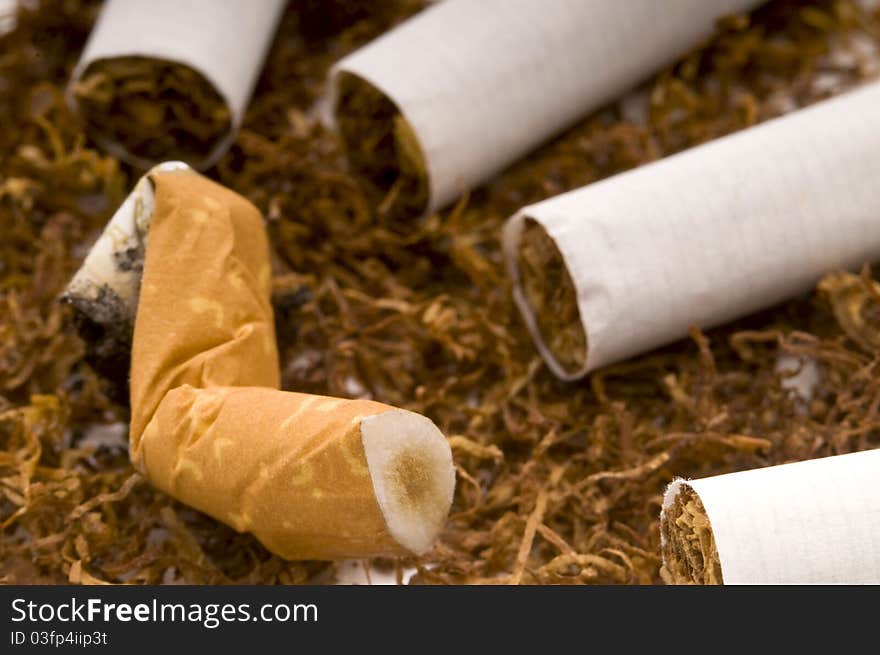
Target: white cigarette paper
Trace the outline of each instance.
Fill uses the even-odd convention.
[[[757,7],[759,0],[627,0],[621,3],[604,0],[447,0],[423,12],[337,63],[331,73],[328,106],[335,113],[340,75],[347,72],[361,78],[391,99],[411,126],[426,160],[430,196],[428,209],[438,208],[497,172],[586,113],[611,100],[710,35],[717,17]]]
[[[824,273],[838,269],[854,269],[880,256],[880,82],[690,150],[520,210],[505,226],[504,249],[517,303],[544,358],[557,376],[570,381],[606,364],[616,362],[686,336],[690,326],[712,327],[810,290]],[[564,366],[542,337],[540,320],[524,291],[518,255],[526,219],[535,220],[556,245],[575,289],[580,322],[586,339],[586,359],[579,367]]]
[[[725,584],[880,584],[880,449],[690,481],[676,480],[670,485],[665,495],[661,520],[664,551],[675,529],[665,518],[683,487],[689,487],[698,495],[710,523]]]
[[[213,165],[228,148],[242,119],[285,4],[286,0],[164,0],[106,0],[72,77],[74,83],[80,79],[90,65],[100,60],[124,57],[140,57],[160,59],[184,65],[198,72],[212,84],[228,106],[232,119],[231,130],[201,162],[193,162],[196,168],[203,169]],[[136,157],[117,142],[106,141],[100,144],[112,154],[134,165],[146,168],[156,163]],[[72,107],[76,102],[71,86],[66,95]]]

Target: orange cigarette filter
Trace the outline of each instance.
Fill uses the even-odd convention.
[[[269,250],[262,218],[256,208],[240,196],[190,170],[152,173],[155,198],[133,338],[131,373],[131,461],[153,484],[175,498],[243,532],[251,532],[271,551],[287,559],[328,559],[421,553],[429,549],[446,521],[454,489],[454,470],[447,440],[429,418],[369,400],[350,400],[280,391],[279,363],[271,310]]]

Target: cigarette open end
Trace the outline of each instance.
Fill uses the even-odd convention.
[[[214,85],[201,73],[179,62],[147,57],[119,57],[95,60],[73,84],[70,90],[91,136],[112,153],[134,164],[145,168],[156,162],[168,159],[181,159],[199,169],[231,131],[232,125],[229,107]]]
[[[663,537],[663,567],[660,573],[666,582],[672,584],[723,584],[721,565],[711,525],[700,498],[690,486],[680,482],[671,493],[675,494],[671,502],[664,508],[661,518],[661,533]]]
[[[423,416],[404,410],[392,410],[363,419],[361,426],[362,441],[375,495],[390,534],[406,549],[416,554],[424,553],[432,544],[444,525],[452,502],[455,480],[451,451],[446,439],[432,421]]]
[[[429,194],[428,173],[424,155],[414,131],[393,101],[376,88],[358,76],[342,72],[338,77],[336,101],[334,109],[335,121],[346,147],[348,159],[353,169],[377,185],[387,195],[381,206],[388,209],[394,207],[403,213],[421,213],[427,208]]]
[[[541,338],[558,364],[566,373],[574,375],[583,370],[587,360],[587,341],[578,307],[576,290],[562,255],[555,242],[542,225],[532,219],[526,218],[518,246],[517,258],[520,286],[534,317],[536,326]]]

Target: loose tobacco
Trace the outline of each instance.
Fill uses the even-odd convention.
[[[423,153],[411,126],[390,99],[361,78],[348,73],[342,73],[338,85],[338,97],[335,109],[335,118],[346,147],[347,156],[354,169],[375,183],[388,194],[384,202],[385,207],[392,205],[402,212],[417,215],[423,211],[428,201],[428,176]]]
[[[880,446],[876,400],[880,392],[880,350],[853,340],[823,295],[814,294],[596,373],[576,384],[561,384],[542,364],[512,303],[498,243],[502,222],[518,208],[837,93],[879,72],[880,12],[848,0],[770,3],[749,17],[726,19],[714,38],[618,104],[594,114],[448,211],[423,218],[396,210],[389,194],[347,167],[343,144],[319,125],[312,111],[331,63],[418,9],[419,3],[397,0],[350,13],[323,2],[320,11],[339,12],[336,33],[311,33],[299,20],[296,0],[285,15],[239,136],[209,176],[249,198],[269,220],[283,389],[385,402],[428,415],[450,439],[459,480],[449,524],[433,553],[397,564],[417,567],[416,582],[660,583],[659,515],[663,490],[675,475],[692,478]],[[7,582],[293,583],[332,579],[332,564],[281,561],[255,541],[172,501],[134,475],[126,453],[128,408],[109,397],[110,384],[82,360],[83,347],[56,298],[137,175],[95,148],[61,96],[98,4],[74,0],[22,10],[16,30],[0,39],[0,114],[0,199],[0,545],[0,579]],[[781,355],[817,368],[819,379],[807,397],[788,384],[795,374],[777,369]]]

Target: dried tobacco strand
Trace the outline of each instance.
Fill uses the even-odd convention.
[[[354,169],[369,179],[387,194],[385,203],[399,213],[416,214],[424,210],[428,199],[428,176],[422,151],[410,125],[391,100],[380,91],[356,75],[342,74],[338,82],[338,98],[335,109],[335,121],[346,146],[348,159]]]
[[[661,519],[665,576],[671,582],[746,584],[880,584],[880,550],[873,546],[880,531],[880,449],[688,481],[675,480],[665,494]]]
[[[408,120],[412,140],[426,156],[429,192],[427,210],[437,209],[485,180],[589,111],[632,87],[663,63],[668,62],[710,34],[716,18],[728,13],[747,10],[759,4],[758,0],[686,0],[673,12],[652,0],[633,0],[623,3],[573,1],[558,3],[550,10],[538,3],[487,0],[477,3],[453,0],[431,7],[383,37],[340,61],[331,73],[330,104],[342,115],[364,109],[356,104],[338,107],[347,75],[354,75],[383,92]],[[397,131],[384,115],[385,124],[353,137],[367,139],[353,150],[368,153],[373,137]],[[608,44],[627,43],[626,57],[609,54]],[[368,121],[370,113],[352,120]]]
[[[179,159],[196,166],[200,165],[205,159],[232,130],[232,118],[227,103],[212,83],[196,70],[177,62],[141,57],[124,57],[94,61],[73,84],[72,90],[89,133],[96,142],[121,148],[138,162],[151,162],[169,159]]]
[[[241,531],[252,533],[271,551],[287,559],[327,559],[423,553],[430,548],[446,520],[456,482],[449,445],[437,427],[425,416],[368,400],[349,400],[281,391],[270,294],[269,248],[259,211],[241,197],[191,171],[159,171],[150,175],[156,190],[132,350],[131,383],[131,460],[157,488]]]
[[[523,286],[518,266],[523,259],[522,238],[528,219],[540,224],[557,246],[575,287],[559,317],[571,318],[578,310],[588,350],[586,361],[573,370],[570,352],[553,349],[537,327],[539,307],[520,289],[514,296],[548,364],[562,379],[575,379],[601,366],[617,362],[685,336],[691,326],[712,327],[809,290],[819,276],[834,269],[852,269],[880,258],[880,235],[874,227],[880,211],[880,188],[869,183],[880,168],[880,114],[872,110],[880,101],[880,82],[666,159],[521,209],[505,226],[505,254],[515,287]],[[570,349],[570,340],[551,332],[551,342]],[[549,277],[544,293],[556,298],[561,293]],[[571,330],[570,321],[556,329]]]

